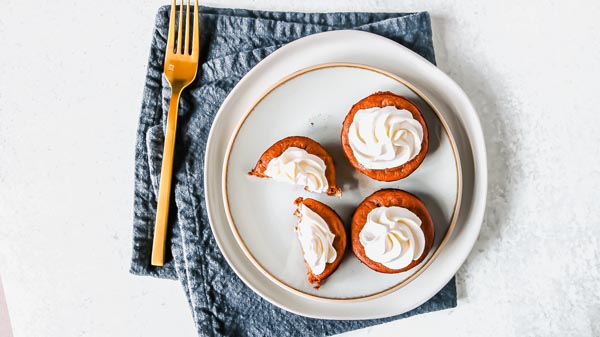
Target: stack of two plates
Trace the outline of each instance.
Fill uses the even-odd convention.
[[[267,57],[242,79],[223,104],[212,126],[206,153],[205,180],[206,201],[211,226],[218,245],[233,270],[256,293],[281,308],[305,316],[326,319],[366,319],[388,317],[409,311],[431,298],[452,278],[469,253],[478,235],[484,213],[487,179],[485,146],[479,120],[465,93],[447,76],[423,58],[395,42],[373,34],[355,31],[337,31],[313,35],[291,43]],[[355,207],[366,197],[381,188],[398,188],[417,194],[430,210],[436,231],[434,244],[428,256],[421,264],[406,272],[397,274],[379,274],[361,263],[348,248],[339,268],[315,291],[307,281],[300,247],[293,229],[296,223],[293,201],[299,196],[317,199],[331,206],[348,226]],[[406,97],[419,106],[427,122],[430,134],[429,152],[424,162],[412,175],[400,181],[388,183],[374,181],[353,169],[341,150],[340,135],[342,122],[353,103],[377,91],[389,91]],[[307,136],[321,143],[332,155],[336,164],[338,182],[344,195],[340,198],[306,192],[300,187],[247,176],[261,154],[276,141],[291,135]]]

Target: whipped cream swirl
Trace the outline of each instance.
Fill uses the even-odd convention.
[[[320,275],[324,270],[327,263],[333,263],[338,255],[333,245],[335,237],[325,220],[307,206],[300,204],[298,209],[300,220],[295,230],[296,230],[302,248],[304,259],[310,268],[311,272],[315,275]]]
[[[418,216],[406,208],[395,206],[389,207],[378,207],[371,210],[367,216],[367,221],[359,235],[359,239],[365,250],[366,256],[373,261],[378,262],[391,269],[401,269],[409,265],[414,260],[416,260],[424,253],[425,241],[424,233],[420,227],[422,223]]]
[[[398,167],[412,159],[420,152],[423,139],[423,126],[412,115],[410,111],[398,109],[394,106],[385,106],[358,110],[355,115],[348,134],[349,144],[358,162],[367,169],[384,169]]]
[[[329,185],[325,174],[326,170],[326,166],[323,160],[317,156],[309,153],[306,150],[295,147],[289,147],[278,157],[271,160],[268,164],[264,174],[269,177],[277,181],[286,182],[306,186],[307,190],[313,192],[327,192]]]

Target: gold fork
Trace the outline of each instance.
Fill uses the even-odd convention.
[[[190,0],[187,0],[187,6],[185,24],[183,24],[184,0],[180,3],[177,43],[175,41],[176,0],[173,0],[170,14],[167,47],[164,65],[164,73],[172,89],[169,111],[168,112],[161,171],[159,192],[151,260],[151,264],[155,266],[164,266],[166,235],[170,201],[174,150],[179,100],[183,90],[194,81],[197,73],[199,54],[199,15],[198,0],[195,0],[193,27],[191,32],[192,38],[192,48],[191,53],[189,48],[190,30]],[[185,45],[182,45],[182,38],[185,34]]]

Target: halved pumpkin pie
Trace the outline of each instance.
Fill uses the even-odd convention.
[[[337,268],[342,260],[345,251],[347,239],[343,223],[337,213],[328,206],[316,200],[308,198],[298,198],[294,201],[297,208],[294,215],[298,217],[298,223],[295,228],[302,250],[304,260],[307,270],[308,282],[318,289],[323,281],[333,273]]]
[[[291,136],[280,140],[267,149],[259,159],[254,168],[248,173],[250,175],[262,178],[271,178],[275,180],[305,186],[305,190],[312,192],[325,193],[332,195],[341,196],[341,189],[336,184],[336,177],[334,163],[330,154],[317,142],[307,137],[299,136]]]

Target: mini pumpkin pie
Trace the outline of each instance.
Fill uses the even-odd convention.
[[[248,173],[250,175],[262,178],[271,178],[277,181],[286,182],[305,186],[305,190],[312,192],[325,193],[332,195],[341,196],[341,189],[336,184],[336,179],[334,163],[330,154],[317,142],[307,137],[299,136],[291,136],[278,141],[266,150],[259,159],[254,168]]]
[[[351,230],[352,249],[355,255],[370,268],[380,273],[397,273],[407,271],[422,262],[431,249],[434,239],[434,226],[428,210],[421,200],[408,192],[396,189],[384,189],[374,193],[361,202],[355,211],[352,219]]]
[[[422,163],[428,150],[428,129],[422,114],[416,105],[407,99],[389,92],[377,92],[361,100],[352,106],[343,123],[341,137],[342,145],[344,153],[354,167],[365,175],[380,181],[394,181],[407,177]]]
[[[294,215],[298,217],[298,223],[295,228],[301,247],[305,264],[307,269],[308,281],[316,289],[320,288],[321,283],[335,271],[339,265],[343,257],[346,246],[346,235],[343,223],[337,213],[328,206],[318,201],[308,198],[297,198],[294,203],[297,207]]]

